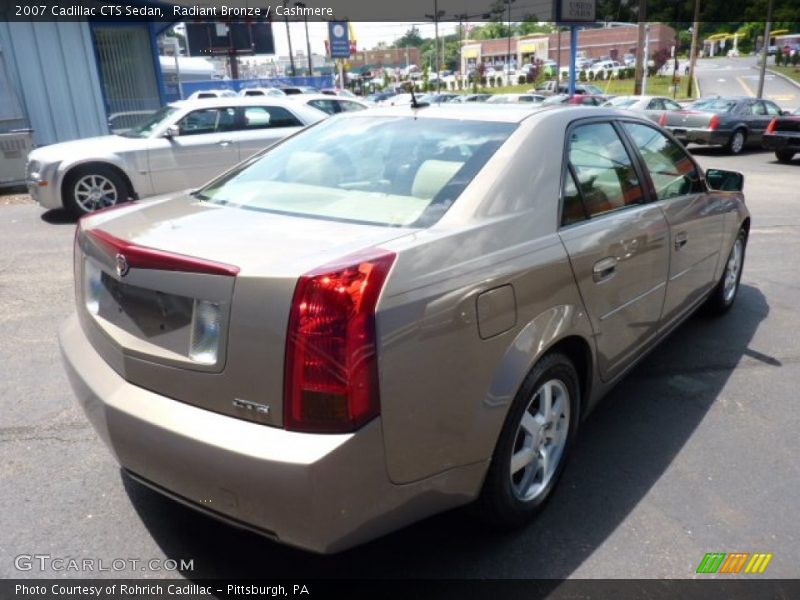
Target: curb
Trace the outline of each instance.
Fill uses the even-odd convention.
[[[785,75],[767,68],[766,71],[773,75],[774,75],[788,82],[799,89],[800,89],[800,83]]]

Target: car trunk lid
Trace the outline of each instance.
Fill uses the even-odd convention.
[[[91,215],[81,220],[76,237],[76,292],[82,324],[93,345],[106,361],[128,381],[174,399],[219,412],[272,425],[282,426],[283,375],[287,325],[296,281],[303,274],[335,258],[408,234],[411,230],[264,213],[220,206],[183,195]]]

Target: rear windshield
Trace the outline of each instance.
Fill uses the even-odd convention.
[[[197,194],[201,199],[245,209],[319,218],[399,227],[404,226],[422,227],[431,225],[449,208],[480,169],[516,128],[516,124],[467,120],[436,119],[432,118],[358,116],[344,118],[334,117],[304,131],[211,183]]]
[[[690,108],[712,112],[718,112],[720,113],[729,112],[738,104],[733,100],[714,99],[712,100],[701,100],[694,103]]]

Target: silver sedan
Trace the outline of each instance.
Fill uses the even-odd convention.
[[[28,157],[27,181],[30,194],[43,207],[51,209],[63,207],[78,216],[128,200],[194,187],[218,175],[246,158],[309,125],[325,118],[326,114],[311,107],[280,99],[265,97],[231,97],[179,102],[167,105],[135,127],[121,134],[65,142],[35,149]]]

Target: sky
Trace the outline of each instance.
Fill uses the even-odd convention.
[[[434,37],[434,23],[392,22],[353,22],[353,29],[359,51],[373,48],[380,42],[391,43],[405,34],[412,26],[416,25],[422,37]],[[309,21],[308,26],[312,53],[325,54],[325,41],[328,36],[328,23]],[[293,53],[297,54],[299,49],[305,56],[306,50],[305,26],[302,21],[295,22],[289,21]],[[277,56],[288,56],[288,46],[285,22],[276,20],[273,24],[273,34]],[[440,35],[456,33],[458,24],[452,22],[438,24]]]

